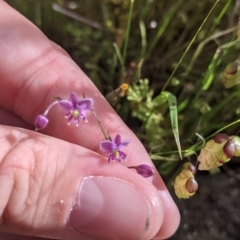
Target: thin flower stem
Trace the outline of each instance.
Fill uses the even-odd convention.
[[[91,111],[95,118],[104,136],[106,140],[111,140],[110,136],[109,136],[103,127],[100,120],[99,119],[96,114],[94,110],[92,108]]]
[[[223,127],[212,134],[205,138],[205,142],[206,141],[210,139],[216,135],[218,133],[222,132],[223,130],[227,130],[226,129],[231,127],[236,124],[240,123],[240,119],[237,120]],[[202,141],[200,142],[198,142],[186,150],[187,153],[192,152],[192,151],[200,149],[202,145]],[[186,156],[185,154],[184,156]]]
[[[226,129],[233,126],[234,125],[239,123],[240,121],[240,119],[237,120],[229,124],[218,130],[214,133],[212,134],[208,137],[205,139],[207,140],[211,138],[216,135],[216,134],[221,132]]]
[[[107,134],[101,123],[101,122],[97,116],[97,115],[93,109],[91,109],[91,111],[97,122],[106,140],[111,140],[110,136]],[[83,92],[82,96],[83,94],[83,98],[85,98],[85,94]]]
[[[47,116],[48,113],[52,107],[59,103],[59,100],[54,101],[50,106],[49,104],[49,107],[44,111],[43,115],[46,116]]]

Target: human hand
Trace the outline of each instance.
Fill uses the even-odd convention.
[[[8,240],[13,239],[34,239],[38,237],[74,240],[110,239],[165,239],[174,233],[179,223],[179,212],[163,182],[160,176],[156,173],[150,182],[121,164],[115,163],[107,164],[107,160],[99,150],[99,144],[103,137],[93,117],[89,115],[89,124],[82,123],[78,129],[74,126],[67,126],[66,121],[58,115],[58,110],[52,110],[49,116],[49,124],[42,134],[32,131],[36,116],[46,108],[55,96],[68,97],[71,92],[82,93],[94,99],[94,108],[102,122],[112,137],[119,133],[123,139],[131,138],[131,144],[125,149],[129,156],[126,165],[152,164],[144,148],[132,131],[127,127],[88,78],[61,48],[47,39],[35,26],[1,0],[0,3],[0,125],[0,139],[1,143],[0,158],[0,239]],[[18,234],[30,236],[19,236]]]

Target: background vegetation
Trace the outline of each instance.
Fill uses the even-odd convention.
[[[120,115],[141,139],[161,173],[169,183],[184,161],[197,162],[193,151],[200,151],[202,140],[197,137],[196,132],[205,138],[222,128],[239,119],[240,111],[240,93],[238,84],[230,89],[225,88],[222,82],[224,70],[229,63],[239,60],[239,53],[240,45],[237,34],[238,16],[240,9],[240,1],[228,0],[219,1],[213,0],[134,0],[80,0],[76,1],[60,0],[8,0],[9,3],[39,27],[49,38],[63,47],[72,57],[105,95],[117,88],[123,83],[127,83],[131,86],[125,96],[119,99],[113,105]],[[177,106],[173,109],[178,125],[174,128],[179,134],[184,160],[180,161],[178,150],[172,129],[172,118],[166,93],[170,93],[177,98]],[[237,123],[223,132],[234,135],[240,129]],[[217,1],[217,4],[207,19],[208,14]]]

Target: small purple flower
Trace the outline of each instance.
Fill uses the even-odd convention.
[[[73,120],[76,124],[76,126],[79,126],[79,122],[81,118],[84,122],[88,122],[87,121],[85,113],[88,110],[92,110],[93,100],[90,98],[83,98],[81,101],[75,93],[71,93],[69,100],[59,100],[59,106],[63,108],[67,112],[65,116],[67,119],[68,117],[68,124],[70,124]]]
[[[80,101],[75,93],[71,93],[69,99],[70,100],[64,100],[60,98],[55,98],[58,100],[56,100],[48,106],[48,107],[44,112],[44,113],[37,116],[35,122],[35,130],[37,131],[43,129],[47,126],[49,121],[47,117],[48,114],[51,109],[56,105],[58,105],[63,108],[67,112],[65,116],[68,120],[68,124],[70,124],[73,120],[76,124],[76,126],[79,126],[79,122],[81,118],[84,122],[88,122],[87,121],[85,113],[88,110],[92,111],[93,100],[90,98],[84,98]]]
[[[142,177],[147,178],[153,176],[155,174],[154,169],[150,166],[146,164],[140,164],[142,165],[128,167],[128,168],[132,168],[136,169],[137,173],[141,175]]]
[[[121,142],[121,138],[119,134],[117,134],[115,138],[112,140],[106,140],[100,143],[100,149],[108,155],[109,155],[108,162],[116,160],[118,162],[123,162],[127,157],[127,155],[123,152],[121,151],[123,147],[125,147],[129,144],[131,140],[129,139],[125,140]]]
[[[45,128],[48,124],[49,120],[45,115],[41,114],[40,114],[36,117],[35,124],[35,130],[37,131]]]

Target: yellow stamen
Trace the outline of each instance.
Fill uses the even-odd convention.
[[[113,152],[115,157],[117,157],[115,158],[119,157],[119,154],[118,150],[114,150],[114,152]]]
[[[72,113],[72,116],[76,118],[77,117],[79,116],[79,110],[75,109]]]

